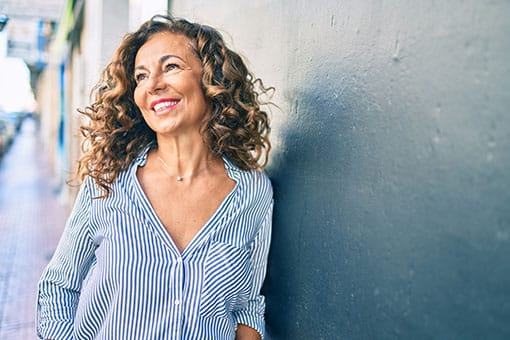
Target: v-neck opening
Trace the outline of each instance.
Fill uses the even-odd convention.
[[[239,176],[236,175],[235,166],[226,157],[222,157],[225,170],[228,177],[235,182],[234,187],[225,197],[207,220],[199,229],[188,244],[180,251],[167,229],[157,214],[148,197],[142,187],[137,175],[138,168],[145,166],[147,154],[150,149],[146,149],[145,154],[140,157],[131,170],[131,179],[135,184],[138,198],[142,200],[142,213],[149,219],[151,228],[155,229],[154,232],[162,237],[165,244],[184,258],[189,253],[196,247],[206,240],[210,230],[214,221],[222,221],[231,206],[229,203],[234,197],[239,185]]]

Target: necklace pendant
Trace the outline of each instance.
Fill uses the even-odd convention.
[[[183,177],[181,176],[177,176],[177,181],[179,181],[179,182],[183,181]]]

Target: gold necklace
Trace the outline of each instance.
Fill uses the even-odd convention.
[[[199,174],[204,170],[207,169],[209,162],[210,164],[213,160],[213,159],[206,161],[206,166],[205,166],[194,174],[189,176],[190,178]],[[169,168],[166,162],[159,156],[157,156],[159,160],[168,173],[171,174],[167,171],[169,171]],[[177,174],[176,179],[178,182],[182,182],[184,178],[184,177],[180,175],[178,175]],[[172,176],[173,178],[173,175]]]

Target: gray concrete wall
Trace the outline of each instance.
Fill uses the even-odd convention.
[[[276,199],[273,242],[266,285],[268,330],[272,339],[499,339],[510,338],[510,115],[510,19],[510,1],[421,1],[395,2],[375,0],[359,1],[255,1],[172,1],[174,13],[218,26],[230,34],[234,46],[246,55],[256,74],[278,90],[275,99],[282,111],[273,110],[275,148],[268,171],[275,187]]]

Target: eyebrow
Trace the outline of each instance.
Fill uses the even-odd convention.
[[[186,61],[182,58],[176,55],[170,54],[166,55],[164,55],[160,57],[158,61],[160,65],[166,61],[171,58],[175,58],[179,59],[184,62]],[[147,68],[143,65],[137,65],[134,70],[142,69],[146,69]]]

